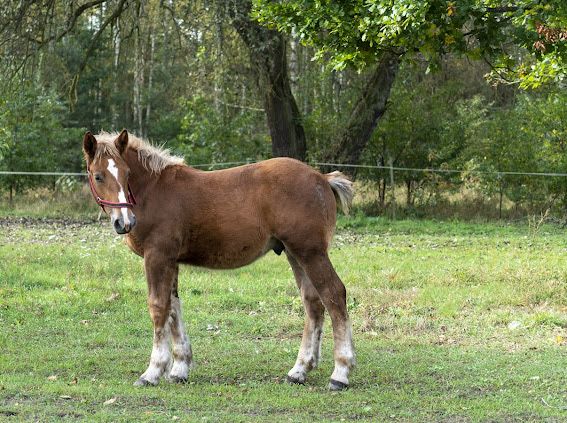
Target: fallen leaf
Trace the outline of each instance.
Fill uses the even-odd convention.
[[[104,405],[109,405],[115,403],[117,399],[118,398],[114,397],[104,402]]]
[[[47,380],[52,381],[56,381],[58,378],[58,376],[56,375],[52,375],[48,377],[47,376]]]

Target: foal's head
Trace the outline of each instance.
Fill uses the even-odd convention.
[[[97,203],[103,208],[107,207],[111,209],[110,216],[112,225],[117,233],[122,234],[128,233],[136,224],[136,219],[131,209],[135,202],[128,189],[129,168],[124,158],[128,145],[128,132],[124,129],[113,142],[97,142],[96,138],[89,131],[85,135],[83,141],[83,149],[89,175],[89,182]]]

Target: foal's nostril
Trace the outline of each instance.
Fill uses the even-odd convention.
[[[129,218],[127,223],[126,224],[123,217],[120,217],[112,220],[112,223],[115,230],[118,234],[125,234],[129,232],[134,227],[136,223],[136,219],[134,215],[132,214]]]
[[[123,218],[120,217],[120,218],[115,219],[113,223],[113,226],[115,230],[118,234],[123,234],[127,232],[125,227]]]
[[[127,233],[131,231],[134,226],[135,226],[136,222],[135,216],[133,214],[129,217],[128,222],[129,223],[124,223],[123,228],[124,226],[124,232],[122,233]]]

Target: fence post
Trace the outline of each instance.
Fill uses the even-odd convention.
[[[395,185],[394,174],[393,163],[393,159],[391,156],[389,159],[390,174],[391,194],[391,199],[392,219],[395,220],[396,218],[396,214],[395,193]]]
[[[498,172],[497,177],[499,180],[499,220],[502,220],[502,207],[503,203],[504,187],[503,174],[499,173]]]

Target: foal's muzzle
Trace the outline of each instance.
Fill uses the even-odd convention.
[[[121,216],[117,218],[112,217],[112,224],[115,230],[118,234],[125,234],[131,231],[136,224],[136,220],[135,215],[131,214],[129,218],[129,223],[125,225],[124,218]]]

